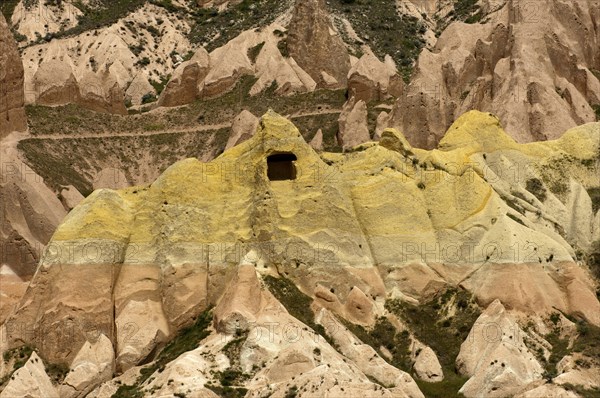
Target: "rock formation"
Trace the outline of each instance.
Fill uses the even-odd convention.
[[[69,372],[60,388],[60,397],[84,397],[99,383],[112,379],[114,371],[114,353],[112,345],[109,339],[105,335],[101,334],[98,336],[92,336],[96,340],[92,342],[88,341],[80,350],[71,364]]]
[[[2,161],[2,174],[0,180],[0,252],[0,261],[22,278],[29,279],[35,272],[44,247],[48,242],[56,228],[66,215],[66,211],[55,193],[45,185],[43,179],[21,160],[15,142],[11,140],[5,140],[0,145],[0,157]]]
[[[597,71],[600,70],[600,31],[595,22],[600,14],[599,2],[574,1],[567,4],[547,1],[534,5],[514,0],[506,2],[503,7],[484,7],[489,13],[482,24],[467,24],[456,21],[446,28],[432,50],[425,49],[419,57],[414,77],[397,102],[389,125],[402,130],[413,145],[424,148],[434,148],[448,128],[460,114],[471,109],[493,112],[503,121],[509,134],[519,142],[526,142],[558,138],[566,129],[597,120],[591,105],[600,105],[600,83]]]
[[[230,136],[225,148],[228,149],[240,144],[249,139],[255,134],[259,124],[259,119],[247,110],[244,110],[235,118],[232,124]]]
[[[309,74],[319,87],[341,88],[346,86],[348,72],[350,68],[350,61],[347,49],[342,39],[334,30],[322,0],[299,0],[295,2],[292,18],[288,28],[287,46],[290,55],[298,64],[304,70]]]
[[[561,217],[558,203],[569,199],[562,193],[553,194],[546,184],[553,184],[547,164],[564,167],[585,187],[595,183],[596,173],[586,166],[586,159],[594,159],[600,138],[599,124],[591,124],[566,132],[559,141],[519,145],[504,133],[495,116],[472,111],[456,121],[435,151],[414,150],[397,130],[384,130],[380,143],[326,163],[303,139],[297,129],[285,119],[271,112],[262,117],[257,134],[207,164],[191,158],[173,165],[151,185],[118,190],[99,189],[79,204],[55,233],[27,293],[6,323],[11,346],[22,340],[40,347],[48,361],[71,362],[88,340],[85,324],[106,335],[116,349],[116,366],[123,371],[139,365],[210,303],[218,303],[224,286],[233,278],[231,262],[240,262],[236,257],[255,250],[256,268],[268,273],[284,273],[304,291],[312,293],[318,283],[332,288],[341,304],[331,310],[357,324],[372,325],[378,302],[394,289],[412,300],[421,300],[447,285],[458,285],[473,293],[480,304],[491,305],[484,316],[505,319],[498,298],[514,311],[537,315],[559,310],[600,326],[600,306],[587,273],[574,261],[575,251],[555,229],[570,221]],[[223,315],[218,308],[216,328],[220,332],[254,319],[248,315],[263,307],[240,295]],[[491,372],[466,345],[458,361],[465,374],[475,375],[464,391],[482,391],[491,386],[488,381],[479,382],[478,375]],[[547,197],[536,200],[525,188],[530,179],[538,178]],[[528,173],[517,179],[506,170],[524,162]],[[29,325],[35,332],[25,337],[14,328],[15,323]],[[515,257],[515,244],[527,241],[536,246],[534,252],[525,247]],[[539,371],[533,368],[520,378],[524,384]],[[269,181],[271,175],[286,176],[283,181]],[[521,366],[518,357],[510,368]],[[578,161],[561,163],[567,157]],[[505,346],[499,344],[490,355]]]
[[[11,379],[6,386],[0,393],[0,398],[26,397],[45,398],[59,398],[58,392],[52,383],[45,370],[43,362],[36,352],[33,352],[23,367],[19,369],[12,375]]]
[[[0,18],[0,125],[0,140],[13,131],[23,131],[27,129],[27,124],[24,109],[24,96],[23,87],[24,75],[23,68],[15,41],[3,15]]]
[[[199,96],[201,84],[208,73],[210,62],[209,56],[204,48],[200,48],[195,53],[190,60],[181,63],[173,73],[171,79],[163,91],[159,100],[159,105],[164,106],[176,106],[186,104],[192,102]]]
[[[434,351],[430,347],[424,346],[426,347],[419,348],[415,354],[415,359],[413,368],[417,376],[422,380],[430,382],[438,382],[444,380],[444,374],[440,363]]]
[[[252,398],[306,396],[425,397],[428,388],[451,388],[467,397],[573,397],[600,389],[600,364],[594,339],[600,332],[599,280],[600,214],[597,204],[600,187],[600,123],[592,123],[600,107],[599,2],[547,0],[534,9],[516,0],[476,2],[468,23],[449,22],[460,3],[442,0],[396,2],[398,13],[413,16],[427,44],[406,87],[390,55],[378,58],[380,42],[354,32],[355,19],[326,11],[336,9],[322,0],[299,0],[282,15],[269,15],[269,22],[248,25],[239,14],[262,17],[271,12],[236,0],[198,0],[199,10],[190,2],[149,2],[92,31],[65,35],[60,30],[77,26],[88,2],[20,0],[9,27],[0,15],[0,355],[0,397],[111,397],[125,392],[146,397],[243,395]],[[84,163],[69,168],[96,190],[84,199],[79,181],[44,181],[22,160],[41,159],[35,170],[62,170],[51,148],[72,148],[48,143],[63,140],[99,142],[98,159],[85,151],[63,161]],[[118,115],[91,115],[90,120],[105,118],[89,135],[79,109],[72,117],[83,124],[76,137],[36,128],[57,111],[43,106],[71,104]],[[191,44],[193,22],[203,12],[225,16],[236,37],[207,52],[219,35]],[[288,120],[270,111],[258,120],[252,100],[273,103],[302,124],[303,136]],[[138,169],[127,164],[142,140],[161,156],[158,167],[142,155]],[[338,117],[340,153],[327,152]],[[45,105],[31,108],[31,135],[27,135],[23,103]],[[111,149],[110,139],[125,143],[122,154]],[[22,66],[11,29],[23,51]],[[171,141],[174,157],[162,156]],[[127,116],[126,104],[141,113]],[[228,138],[224,133],[238,111]],[[379,19],[373,36],[386,25]],[[445,28],[437,41],[435,27]]]
[[[353,96],[345,105],[338,119],[339,127],[337,138],[338,143],[342,148],[347,149],[365,142],[369,141],[370,137],[367,122],[367,116],[368,116],[366,103],[362,100],[356,100]]]
[[[127,114],[124,102],[126,90],[128,100],[133,104],[140,104],[144,95],[158,95],[150,81],[159,82],[174,71],[181,61],[181,56],[192,50],[184,32],[189,28],[186,22],[164,8],[148,3],[126,15],[111,25],[100,27],[92,32],[86,31],[75,36],[57,38],[28,46],[23,51],[23,64],[25,71],[25,102],[52,105],[75,103],[98,111],[122,114]],[[52,23],[42,29],[38,24],[45,18],[59,18],[57,10],[71,10],[69,23],[77,23],[76,16],[82,13],[71,3],[63,0],[63,7],[57,7],[49,2],[30,12],[15,10],[13,22],[21,33],[27,36],[34,32],[45,35],[54,31]],[[56,74],[57,79],[52,79],[52,73]]]
[[[528,336],[507,314],[503,305],[497,300],[491,303],[488,307],[476,321],[468,337],[462,345],[461,350],[456,360],[458,370],[462,373],[471,377],[463,386],[460,391],[467,397],[487,396],[491,397],[511,395],[527,384],[541,378],[543,371],[542,367],[534,355],[524,343]]]
[[[321,129],[319,129],[315,135],[314,135],[309,144],[314,149],[318,151],[323,150],[323,134]]]
[[[402,94],[403,84],[401,77],[397,73],[397,69],[392,59],[387,55],[385,62],[381,62],[372,52],[366,52],[350,70],[348,74],[348,90],[351,96],[356,97],[357,100],[362,100],[368,103],[373,100],[378,101],[382,100],[389,96],[397,97]]]

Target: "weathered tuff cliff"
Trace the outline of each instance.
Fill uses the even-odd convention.
[[[16,148],[17,137],[28,129],[24,107],[24,73],[16,44],[3,16],[0,14],[0,287],[0,322],[3,322],[12,305],[21,297],[26,285],[22,279],[29,279],[33,274],[39,261],[42,247],[48,242],[56,228],[66,214],[65,210],[56,196],[44,183],[40,176],[36,174],[22,161]]]
[[[424,49],[419,57],[413,78],[396,103],[389,125],[401,129],[413,145],[424,148],[435,148],[447,129],[460,114],[472,109],[493,112],[502,120],[508,133],[519,142],[537,141],[557,138],[568,128],[597,120],[592,106],[600,107],[600,2],[587,0],[563,1],[547,0],[535,2],[510,0],[502,3],[490,1],[481,1],[481,23],[469,24],[455,21],[445,29],[432,49]]]
[[[426,303],[451,287],[473,294],[473,303],[441,302],[457,314],[472,306],[488,308],[481,316],[484,323],[490,319],[540,343],[543,351],[549,347],[537,333],[521,331],[513,319],[527,316],[543,327],[543,318],[557,311],[595,327],[600,325],[600,307],[589,271],[576,259],[600,234],[587,188],[598,187],[600,124],[589,124],[567,131],[559,140],[519,145],[504,133],[496,116],[470,111],[455,122],[435,151],[414,149],[397,130],[385,130],[380,142],[358,146],[349,154],[315,153],[289,121],[271,112],[262,117],[257,134],[207,164],[192,158],[176,163],[151,185],[94,192],[70,213],[55,234],[24,297],[4,325],[6,349],[26,343],[35,347],[48,362],[65,362],[74,369],[87,359],[99,336],[113,356],[95,364],[99,374],[72,376],[60,388],[76,396],[113,377],[107,367],[125,371],[123,380],[135,380],[142,364],[161,359],[155,353],[210,306],[215,304],[213,332],[200,346],[166,365],[169,372],[139,379],[137,385],[149,395],[197,388],[212,397],[205,384],[214,379],[210,366],[226,371],[239,366],[250,377],[241,383],[254,397],[273,389],[281,396],[291,387],[320,395],[339,384],[356,394],[395,396],[422,396],[410,376],[385,362],[385,351],[367,346],[345,328],[350,324],[372,327],[385,318],[392,319],[396,327],[410,331],[411,324],[402,325],[388,303]],[[522,391],[542,387],[542,368],[531,347],[520,341],[480,339],[473,324],[473,337],[462,345],[457,361],[462,374],[471,378],[462,391],[471,396]],[[245,340],[239,353],[223,359],[237,331],[253,331],[268,322],[290,323],[311,331],[321,324],[333,340],[310,343],[278,339]],[[439,380],[437,360],[420,358],[421,349],[414,349],[415,371],[424,379]],[[312,298],[313,315],[298,322],[300,290]],[[284,277],[293,284],[271,293],[265,287]],[[118,385],[111,381],[97,389],[95,397],[116,391]],[[296,290],[297,296],[290,302],[284,298]],[[183,382],[172,386],[169,377]],[[21,388],[17,379],[10,389]],[[504,358],[502,368],[493,362]],[[492,358],[490,366],[480,358]],[[389,387],[377,387],[371,379]]]
[[[27,126],[24,108],[24,93],[23,88],[24,72],[15,41],[3,15],[0,15],[0,140],[6,135],[13,131],[22,131],[26,130]]]

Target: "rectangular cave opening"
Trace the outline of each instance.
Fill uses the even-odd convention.
[[[273,154],[267,157],[267,174],[270,181],[295,180],[296,178],[296,168],[294,162],[298,158],[292,153],[276,153],[278,154]]]

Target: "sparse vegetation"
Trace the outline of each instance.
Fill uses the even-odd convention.
[[[277,47],[279,51],[282,55],[283,57],[288,58],[289,56],[289,51],[286,38],[279,40],[277,44]]]
[[[507,213],[507,216],[513,220],[514,221],[524,226],[526,226],[526,225],[521,218],[518,217],[511,213]]]
[[[146,104],[150,103],[155,102],[158,100],[157,96],[153,93],[147,93],[142,96],[142,104]]]
[[[24,155],[29,166],[40,175],[51,188],[58,192],[62,186],[72,185],[85,196],[91,194],[94,179],[101,170],[107,168],[118,168],[124,172],[129,181],[133,181],[133,176],[139,175],[140,169],[146,166],[144,158],[149,157],[159,174],[176,161],[187,158],[195,157],[201,158],[206,150],[221,151],[225,146],[229,130],[225,128],[219,130],[178,133],[166,133],[96,138],[66,138],[61,140],[45,139],[30,139],[19,141],[18,148]],[[151,129],[161,128],[157,126],[148,125],[140,127]]]
[[[13,360],[12,371],[5,376],[0,379],[0,390],[6,385],[16,370],[17,370],[23,367],[29,359],[33,351],[33,347],[26,345],[9,350],[5,351],[3,354],[3,360],[5,364],[9,364]]]
[[[594,325],[582,320],[574,320],[577,322],[578,336],[572,348],[572,352],[579,352],[591,358],[595,358],[600,366],[600,327]]]
[[[0,4],[0,10],[4,16],[7,21],[10,21],[14,10],[17,5],[19,2],[19,0],[3,0]]]
[[[174,13],[181,11],[182,11],[179,7],[174,4],[173,4],[172,0],[150,0],[150,4],[151,3],[157,6],[164,8],[169,12]]]
[[[600,398],[600,388],[586,388],[580,385],[575,385],[568,383],[566,383],[561,386],[566,390],[575,392],[579,396],[583,398]]]
[[[285,395],[284,398],[296,398],[298,393],[298,387],[294,385],[295,386],[292,386],[287,390]]]
[[[547,360],[542,355],[539,359],[544,367],[544,378],[550,381],[559,374],[558,373],[556,366],[563,357],[569,353],[568,348],[568,339],[560,339],[560,331],[557,326],[553,331],[545,336],[545,340],[549,342],[552,346],[549,359]]]
[[[285,307],[290,314],[311,328],[317,333],[325,338],[327,342],[335,348],[337,345],[326,332],[323,326],[319,325],[314,322],[314,315],[310,307],[313,299],[300,291],[292,281],[283,277],[276,278],[267,274],[263,279],[268,288],[273,294]]]
[[[0,390],[5,386],[17,370],[23,367],[30,358],[32,353],[34,352],[34,348],[28,345],[24,345],[13,349],[5,351],[2,359],[5,364],[10,364],[12,360],[12,371],[2,378],[0,378]],[[44,367],[47,374],[54,383],[59,384],[64,380],[69,371],[69,366],[63,363],[49,363]]]
[[[141,369],[139,377],[134,385],[120,385],[113,398],[142,398],[144,393],[141,386],[154,372],[163,370],[167,364],[175,359],[185,352],[190,351],[198,347],[201,341],[210,335],[208,328],[212,321],[212,307],[198,315],[193,324],[180,331],[177,336],[173,338],[159,354],[155,361],[151,364]]]
[[[253,47],[248,49],[248,56],[251,62],[255,63],[257,58],[265,44],[264,40],[263,42],[260,43]]]
[[[377,351],[381,357],[397,368],[410,372],[411,371],[410,350],[411,339],[407,331],[398,332],[388,319],[384,317],[379,317],[374,326],[370,331],[359,325],[356,325],[342,319],[343,324],[358,338],[364,343],[369,345]],[[393,356],[390,358],[382,352],[384,348]]]
[[[55,33],[53,37],[60,37],[76,35],[86,31],[98,29],[105,26],[111,25],[126,15],[136,10],[145,4],[147,0],[98,0],[86,3],[80,0],[76,0],[72,4],[83,12],[79,18],[78,25],[72,28]]]
[[[600,104],[593,104],[592,107],[595,113],[596,117],[596,121],[600,121]]]
[[[206,384],[205,387],[211,390],[216,393],[219,397],[224,398],[241,398],[245,396],[248,390],[245,388],[240,387],[234,388],[236,387],[222,386],[217,386],[210,384]]]
[[[188,37],[192,43],[202,43],[209,52],[225,44],[238,35],[243,31],[253,28],[266,26],[273,22],[277,16],[284,12],[291,3],[289,1],[267,0],[244,0],[237,4],[231,4],[226,10],[219,12],[213,8],[200,8],[195,11],[192,16],[195,22]]]
[[[542,202],[544,202],[545,201],[547,197],[546,190],[544,187],[542,182],[537,178],[533,178],[526,181],[526,187],[527,191],[531,192],[536,198]]]
[[[471,295],[467,291],[451,288],[438,294],[429,301],[418,306],[407,304],[397,300],[386,301],[386,308],[391,312],[404,319],[418,339],[432,348],[437,355],[444,372],[444,381],[437,383],[429,383],[418,380],[418,385],[427,397],[445,397],[458,396],[458,390],[468,379],[456,373],[454,362],[459,353],[461,344],[466,338],[472,326],[481,313],[479,307],[475,304]],[[447,312],[451,306],[455,306],[455,314],[451,317],[447,317]]]
[[[406,83],[410,80],[415,61],[425,44],[424,35],[426,29],[417,18],[407,15],[398,15],[395,0],[367,1],[355,1],[333,0],[328,2],[330,11],[343,16],[349,20],[359,37],[368,44],[376,55],[382,60],[387,53],[393,58]],[[359,45],[355,44],[355,51],[359,51]]]

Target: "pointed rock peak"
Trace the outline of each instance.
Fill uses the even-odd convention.
[[[413,154],[412,147],[408,141],[401,132],[395,129],[387,128],[382,132],[380,142],[379,140],[379,145],[389,150],[398,152],[406,156]]]
[[[449,128],[440,142],[438,148],[445,151],[465,147],[472,147],[476,150],[482,152],[490,152],[501,149],[516,147],[516,142],[503,130],[498,117],[490,113],[472,110],[459,117]]]
[[[271,109],[269,109],[260,119],[259,135],[264,139],[280,139],[301,137],[301,134],[294,124],[288,119],[278,114]]]
[[[27,397],[37,397],[58,398],[59,394],[45,370],[44,363],[35,351],[34,351],[23,367],[19,369],[12,375],[11,379],[4,389],[0,394],[0,398]]]
[[[248,330],[250,326],[255,320],[261,308],[263,300],[263,296],[261,286],[253,262],[255,259],[255,253],[248,253],[242,260],[238,266],[237,272],[233,277],[214,311],[215,324],[218,331],[222,333],[231,334],[239,330]]]
[[[365,101],[361,100],[357,100],[353,97],[345,103],[338,119],[339,129],[337,136],[339,145],[346,149],[370,141],[370,136],[368,126],[368,111]]]
[[[290,56],[297,62],[299,66],[309,74],[317,83],[320,88],[333,84],[337,87],[345,86],[350,65],[350,58],[345,44],[339,35],[333,34],[334,30],[323,0],[296,0],[288,30],[287,44]],[[334,80],[326,81],[329,76]]]
[[[492,303],[491,302],[483,312],[483,314],[487,315],[488,316],[494,316],[501,315],[505,313],[505,308],[499,299],[495,299]]]
[[[256,133],[256,131],[260,120],[250,112],[244,109],[237,115],[232,124],[231,130],[231,134],[226,145],[226,150],[249,139]]]
[[[63,383],[59,388],[60,397],[75,397],[84,396],[90,392],[94,387],[100,383],[111,379],[115,369],[115,364],[114,349],[111,340],[105,335],[101,333],[90,341],[86,341],[77,354],[71,365],[70,370]]]
[[[27,129],[27,124],[24,109],[24,92],[23,88],[24,76],[24,71],[15,40],[3,15],[0,15],[0,87],[3,87],[0,91],[0,139],[5,135],[13,131],[23,131]]]
[[[322,129],[319,129],[315,135],[311,140],[309,144],[312,148],[318,151],[323,150],[323,136]]]

